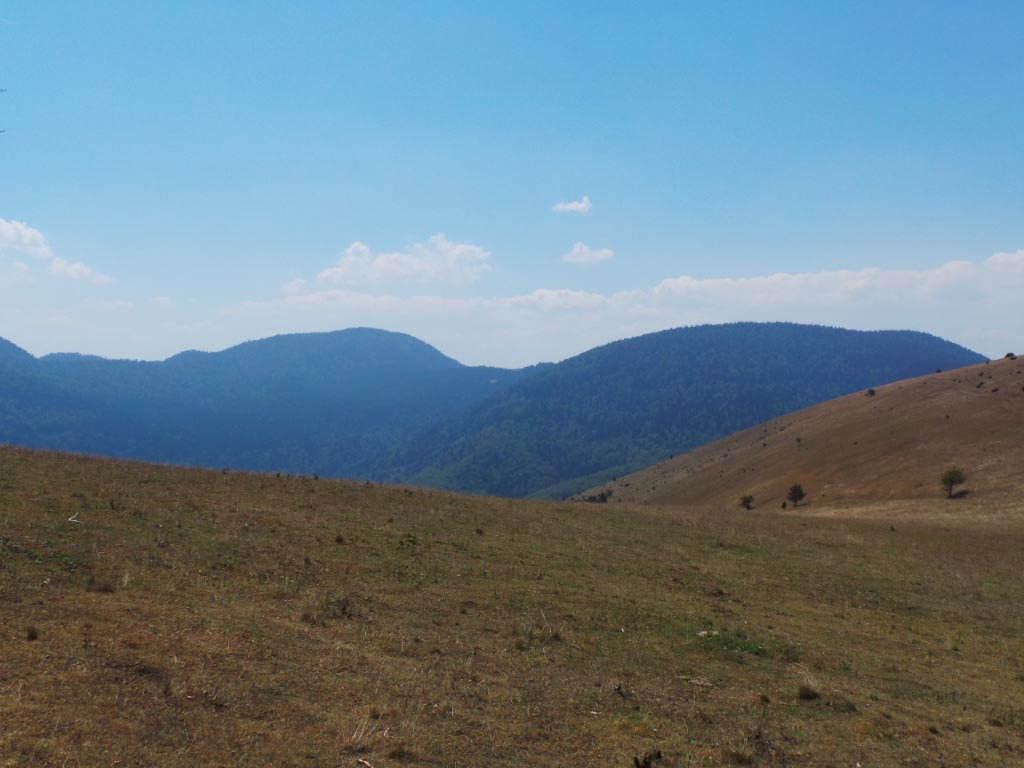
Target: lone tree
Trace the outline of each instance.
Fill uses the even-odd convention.
[[[744,509],[751,510],[754,499],[754,496],[748,494],[741,497],[739,503]]]
[[[806,497],[806,493],[800,484],[795,484],[790,487],[786,498],[792,502],[795,507]]]
[[[942,486],[946,489],[948,498],[953,498],[953,489],[957,486],[963,484],[966,480],[966,476],[964,470],[958,466],[951,466],[945,470],[941,476],[941,480]]]

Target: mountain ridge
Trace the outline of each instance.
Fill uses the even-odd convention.
[[[37,447],[174,463],[391,481],[494,495],[563,497],[771,417],[862,387],[984,359],[976,353],[924,333],[899,331],[864,332],[787,323],[740,323],[672,329],[606,344],[560,362],[515,370],[465,366],[411,335],[361,328],[313,334],[287,334],[249,341],[217,352],[184,351],[163,361],[112,360],[66,353],[35,358],[10,344],[0,362],[9,373],[0,383],[0,441]]]

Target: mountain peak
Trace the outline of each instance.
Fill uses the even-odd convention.
[[[27,362],[35,359],[31,354],[6,339],[0,338],[0,362]]]
[[[416,371],[453,369],[462,367],[458,361],[448,357],[432,346],[408,334],[363,327],[335,331],[285,334],[247,341],[218,352],[205,353],[192,350],[168,358],[167,363],[182,363],[203,360],[209,363],[224,361],[236,365],[281,369],[291,366],[301,369],[313,366],[326,366],[337,371],[374,370],[401,370]]]

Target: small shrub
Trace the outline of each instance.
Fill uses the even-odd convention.
[[[792,502],[794,506],[798,506],[800,502],[806,497],[806,493],[800,484],[798,483],[792,485],[787,493],[787,499]]]
[[[752,505],[754,501],[754,496],[749,494],[742,496],[739,502],[740,506],[748,510],[752,509]]]
[[[34,626],[28,626],[26,630],[26,639],[31,642],[37,640],[39,635],[37,628]]]
[[[942,474],[940,479],[942,486],[946,489],[948,498],[953,498],[953,489],[957,486],[963,484],[966,480],[966,475],[963,469],[958,466],[949,466]]]
[[[866,395],[870,397],[874,397],[876,395],[876,391],[874,388],[870,388],[866,391]]]
[[[821,692],[810,681],[806,681],[801,683],[798,689],[798,696],[801,701],[813,701],[821,698]]]

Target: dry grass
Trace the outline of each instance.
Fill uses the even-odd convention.
[[[762,765],[851,766],[1010,765],[1024,756],[1024,582],[1018,574],[1024,522],[1011,514],[970,520],[967,505],[907,502],[861,515],[857,508],[816,504],[797,516],[742,510],[732,501],[718,510],[688,511],[605,505],[518,502],[294,478],[196,471],[0,448],[0,765],[164,765],[395,766],[631,766],[648,758],[656,766]]]
[[[792,483],[800,483],[809,496],[799,506],[853,501],[856,505],[898,499],[930,500],[946,494],[939,477],[951,465],[963,466],[967,475],[962,499],[980,502],[987,514],[1004,507],[1021,514],[1021,469],[1024,458],[1024,358],[1000,360],[899,382],[843,397],[772,420],[657,465],[586,492],[582,496],[608,495],[610,502],[689,506],[739,506],[746,496],[755,510],[778,511]]]

